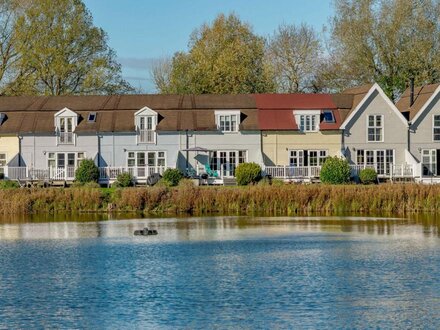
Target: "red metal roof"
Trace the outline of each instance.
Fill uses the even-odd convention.
[[[261,130],[299,130],[298,125],[295,120],[293,110],[322,110],[331,110],[335,119],[335,123],[327,123],[323,121],[320,122],[320,130],[337,130],[343,122],[337,106],[333,100],[332,95],[328,94],[255,94],[258,116],[259,125]]]
[[[267,109],[263,111],[259,111],[258,115],[260,130],[298,130],[298,127],[295,121],[292,111]]]
[[[336,109],[337,107],[334,102],[331,94],[255,94],[257,108],[262,110],[266,109],[270,110],[279,109],[287,109],[291,110],[298,109],[304,110],[311,109]]]

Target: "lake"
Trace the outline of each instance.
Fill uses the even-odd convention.
[[[103,220],[83,218],[74,222],[65,217],[54,221],[26,219],[0,221],[0,328],[147,328],[151,329],[202,328],[411,328],[440,329],[440,220],[432,217],[386,218],[351,217],[208,217],[204,218]],[[145,237],[132,235],[134,231],[145,226],[157,229],[160,235]]]

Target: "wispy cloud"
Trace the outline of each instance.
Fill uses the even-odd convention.
[[[156,57],[155,58],[149,57],[140,58],[134,57],[118,57],[118,60],[122,67],[126,69],[132,69],[149,71],[152,65],[158,61],[162,60],[164,58],[160,58]]]

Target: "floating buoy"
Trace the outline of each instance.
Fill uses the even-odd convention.
[[[158,234],[157,230],[153,229],[148,229],[146,226],[144,229],[140,230],[136,230],[134,231],[134,235],[147,236],[152,235],[156,235]]]

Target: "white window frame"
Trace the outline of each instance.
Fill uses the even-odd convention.
[[[240,111],[215,111],[215,117],[217,129],[224,133],[238,133],[239,131],[240,119],[241,115]],[[222,117],[224,123],[229,122],[229,129],[226,129],[226,123],[223,128],[221,124],[222,122]],[[233,122],[233,117],[235,117],[235,124],[233,125],[234,120]]]
[[[147,107],[144,107],[135,113],[135,125],[137,134],[136,135],[136,144],[156,144],[157,138],[156,128],[158,121],[158,113]],[[151,128],[148,128],[149,120],[151,120]]]
[[[366,117],[366,139],[367,143],[379,143],[384,142],[385,129],[384,128],[384,115],[380,114],[368,114]],[[376,140],[370,141],[369,138],[369,130],[370,128],[375,130],[377,129],[381,129],[381,140]],[[374,125],[372,126],[369,125],[369,122],[370,116],[374,116]],[[377,126],[376,123],[377,122],[376,118],[379,117],[381,118],[381,126]],[[376,133],[373,135],[376,136]]]
[[[165,167],[166,169],[167,163],[167,152],[163,150],[146,150],[142,151],[138,150],[129,150],[128,152],[127,150],[126,162],[126,166],[129,167]],[[148,154],[150,153],[154,153],[155,155],[154,162],[156,163],[153,165],[148,165]],[[141,154],[139,153],[144,153],[144,157],[145,165],[138,165],[138,154]],[[159,163],[159,159],[164,160],[164,165],[158,165]],[[129,165],[129,160],[134,160],[134,165]],[[159,153],[163,153],[163,157],[159,157]],[[133,157],[130,157],[130,154],[133,154]]]
[[[0,168],[2,167],[6,167],[7,165],[7,153],[5,152],[0,152],[0,156],[4,155],[4,159],[1,159],[0,157]],[[1,162],[4,161],[4,165],[1,165]]]
[[[355,157],[353,157],[355,160],[356,165],[361,166],[374,166],[377,171],[378,167],[378,161],[377,163],[378,156],[378,152],[383,152],[384,160],[384,173],[378,173],[378,175],[388,175],[387,170],[387,164],[392,164],[390,165],[394,166],[396,162],[396,154],[395,149],[370,149],[366,148],[368,149],[357,149],[356,152]],[[387,162],[387,151],[388,151],[390,150],[392,151],[392,155],[393,161],[392,163]],[[367,153],[372,153],[373,159],[373,163],[367,163]],[[362,154],[363,162],[359,164],[358,157],[360,151],[364,152]]]
[[[74,159],[75,164],[74,167],[78,168],[81,162],[82,161],[87,158],[86,153],[85,151],[78,151],[80,152],[74,151],[64,151],[60,152],[56,151],[49,151],[47,152],[46,153],[46,160],[47,168],[58,168],[57,160],[58,158],[58,154],[64,154],[65,156],[65,166],[63,167],[67,167],[68,158],[68,154],[75,154],[75,161]],[[55,166],[49,166],[49,161],[54,161]],[[80,154],[84,155],[80,158],[79,156]],[[53,157],[49,157],[52,155],[53,153]]]
[[[56,145],[76,145],[76,137],[75,130],[77,126],[78,120],[78,115],[74,112],[68,108],[64,108],[56,113],[54,116],[54,121],[56,137]],[[64,122],[64,130],[65,131],[61,132],[61,125],[62,119]],[[68,130],[68,126],[67,122],[71,119],[71,130]],[[71,133],[71,142],[69,142],[69,136]],[[61,138],[61,134],[65,134],[62,140]],[[67,143],[66,139],[67,137]]]
[[[318,132],[320,128],[320,122],[321,110],[294,110],[293,113],[295,120],[296,123],[299,131],[305,133],[314,132]],[[307,119],[310,124],[308,126],[307,123]],[[304,125],[302,125],[302,122],[304,122]]]
[[[438,139],[435,139],[436,134],[435,133],[435,129],[439,129],[439,132],[440,130],[440,125],[438,126],[435,125],[435,118],[436,116],[439,117],[439,122],[440,120],[440,114],[433,114],[432,117],[432,142],[436,142],[434,143],[440,142],[440,132],[437,135],[438,135]]]

